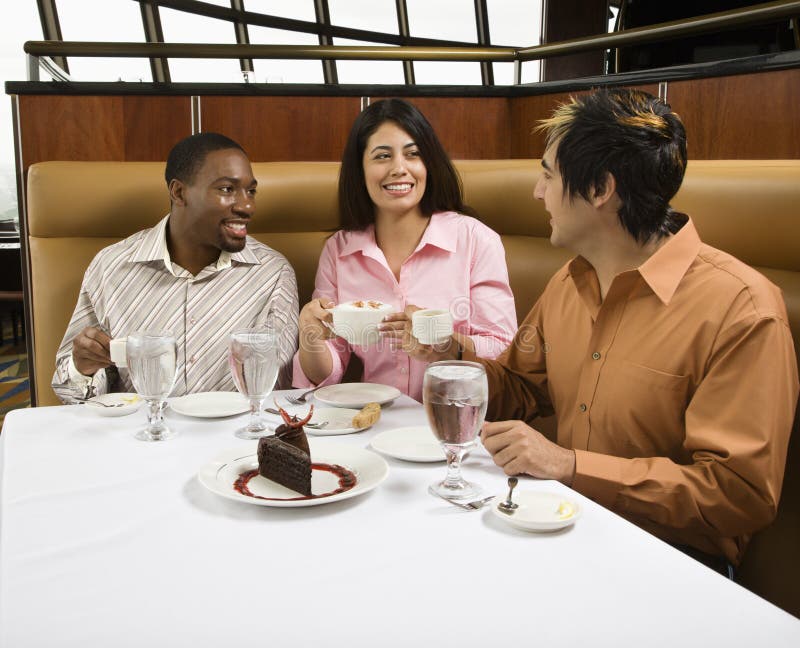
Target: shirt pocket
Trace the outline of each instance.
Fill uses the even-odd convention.
[[[689,400],[690,376],[672,373],[626,360],[616,365],[606,367],[598,389],[598,397],[592,420],[593,435],[597,430],[613,446],[611,454],[630,457],[667,456],[677,459],[683,454],[681,448],[685,434],[685,412]]]

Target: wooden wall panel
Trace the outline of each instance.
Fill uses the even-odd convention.
[[[672,107],[681,117],[687,129],[689,159],[800,159],[800,122],[798,118],[800,102],[800,68],[743,75],[669,82],[667,99]]]
[[[201,101],[201,126],[203,131],[215,131],[227,135],[242,145],[252,161],[334,161],[340,159],[348,133],[353,121],[360,111],[360,97],[294,97],[272,96],[245,97],[231,96],[202,96]]]
[[[48,160],[93,160],[144,161],[163,160],[173,144],[191,133],[190,98],[177,96],[72,96],[24,95],[19,97],[23,163],[25,171],[30,164]]]
[[[48,96],[26,95],[19,97],[20,109],[20,125],[22,140],[22,157],[26,168],[33,163],[50,160],[124,160],[124,147],[122,122],[122,98],[107,96]]]
[[[473,98],[469,97],[452,98],[448,97],[410,97],[406,99],[420,109],[432,125],[444,147],[452,159],[500,159],[510,157],[510,99],[502,97]]]
[[[511,100],[510,117],[510,128],[511,140],[509,158],[541,158],[544,152],[544,135],[532,132],[538,121],[549,117],[558,104],[568,101],[570,97],[586,94],[589,90],[566,93],[557,93],[515,98]],[[656,95],[658,91],[658,85],[643,85],[633,87]]]
[[[164,161],[175,143],[191,134],[191,99],[187,96],[129,96],[123,98],[125,161]]]

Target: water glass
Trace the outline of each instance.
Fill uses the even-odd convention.
[[[275,332],[269,329],[247,329],[233,332],[230,337],[229,348],[229,365],[234,382],[240,393],[250,400],[250,419],[248,425],[236,431],[235,436],[245,439],[257,439],[271,432],[260,417],[264,400],[274,387],[280,367],[277,352],[278,337]]]
[[[172,391],[176,379],[177,359],[177,345],[175,336],[170,331],[148,330],[136,332],[127,336],[126,351],[126,359],[130,378],[137,392],[148,404],[148,422],[146,427],[135,434],[136,439],[146,441],[163,441],[176,435],[164,423],[162,411],[166,399]]]
[[[465,452],[474,446],[485,416],[488,398],[488,386],[486,374],[482,365],[464,361],[443,361],[430,364],[425,371],[423,382],[423,402],[431,429],[445,450],[448,464],[446,479],[430,485],[429,491],[438,496],[456,500],[473,499],[481,496],[482,490],[481,486],[465,481],[461,474],[461,463]]]

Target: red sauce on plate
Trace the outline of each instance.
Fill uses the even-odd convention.
[[[319,463],[311,463],[312,470],[318,470],[330,472],[338,476],[339,480],[339,487],[332,491],[319,494],[313,494],[309,496],[301,496],[285,498],[273,498],[260,496],[255,494],[249,489],[248,484],[251,479],[259,475],[258,469],[251,470],[240,474],[233,485],[235,490],[241,494],[246,496],[264,500],[281,501],[292,501],[307,500],[327,497],[347,491],[353,488],[357,482],[357,478],[353,472],[339,465],[334,465]]]

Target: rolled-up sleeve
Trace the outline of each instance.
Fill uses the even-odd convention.
[[[469,335],[474,344],[476,356],[487,358],[496,358],[509,346],[517,329],[517,322],[514,298],[509,283],[505,252],[501,239],[495,232],[487,229],[475,237],[472,252],[471,269]]]
[[[312,383],[304,373],[299,358],[299,351],[294,354],[293,365],[293,376],[292,385],[299,388],[306,388],[331,384],[338,384],[342,380],[349,361],[351,352],[347,343],[339,337],[325,342],[332,359],[332,371],[325,379],[318,384]],[[311,299],[325,298],[337,302],[338,288],[333,239],[329,239],[326,243],[320,256],[315,281],[315,288]]]
[[[294,271],[289,263],[284,261],[274,285],[271,293],[265,303],[265,310],[257,320],[257,325],[266,325],[278,332],[278,357],[281,367],[276,385],[276,389],[288,388],[292,383],[292,360],[297,348],[298,330],[298,294],[296,278]]]

